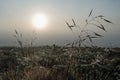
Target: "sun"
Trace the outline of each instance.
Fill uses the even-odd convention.
[[[47,22],[47,18],[45,14],[36,14],[35,16],[34,14],[32,21],[34,26],[38,29],[44,29],[46,26]]]

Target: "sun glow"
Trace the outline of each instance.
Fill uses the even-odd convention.
[[[40,29],[44,29],[46,27],[47,21],[47,17],[43,14],[38,14],[34,16],[32,20],[33,20],[33,24],[36,28]]]

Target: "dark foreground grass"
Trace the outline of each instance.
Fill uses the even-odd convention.
[[[29,56],[26,50],[26,54],[28,55],[21,55],[20,56],[21,52],[19,48],[2,48],[0,51],[0,80],[119,80],[120,78],[120,72],[119,74],[120,68],[120,60],[119,55],[115,57],[111,57],[111,53],[109,52],[104,51],[104,49],[102,48],[89,48],[91,47],[85,48],[71,48],[65,47],[67,48],[48,46],[44,46],[46,47],[38,47],[34,48],[34,54],[31,54]]]

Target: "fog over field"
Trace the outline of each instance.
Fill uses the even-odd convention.
[[[14,30],[16,29],[18,32],[22,33],[24,42],[28,41],[29,42],[33,36],[32,35],[36,36],[37,38],[35,42],[36,45],[53,45],[51,44],[63,45],[68,41],[73,41],[75,37],[73,37],[73,34],[68,27],[65,22],[66,21],[70,23],[72,23],[71,19],[73,18],[75,20],[76,24],[80,26],[81,27],[85,24],[85,20],[88,16],[91,9],[93,9],[93,13],[92,14],[93,16],[98,15],[103,15],[109,20],[113,22],[113,24],[102,22],[107,31],[108,32],[105,32],[101,30],[99,30],[94,27],[89,26],[89,29],[93,30],[100,33],[104,35],[105,36],[99,39],[95,39],[94,42],[96,44],[99,46],[108,46],[120,47],[120,14],[120,9],[119,11],[120,5],[120,0],[0,0],[0,46],[15,46],[17,45],[16,40],[13,36],[15,34]],[[37,14],[42,14],[46,15],[47,19],[47,24],[45,25],[45,29],[37,29],[33,23],[33,17]],[[36,34],[35,35],[33,34],[34,30]]]

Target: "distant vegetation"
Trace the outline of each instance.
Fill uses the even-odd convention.
[[[87,19],[84,21],[86,22],[85,26],[81,27],[77,25],[74,19],[72,19],[73,24],[72,25],[67,22],[66,23],[68,27],[72,32],[74,34],[73,28],[76,28],[80,31],[77,35],[77,40],[75,40],[71,43],[67,43],[65,47],[58,46],[54,44],[53,46],[43,46],[37,47],[33,46],[33,41],[32,43],[31,41],[29,46],[24,46],[24,42],[22,40],[22,34],[20,34],[16,29],[14,37],[16,38],[17,42],[19,45],[19,47],[7,47],[0,48],[0,80],[120,80],[120,53],[118,52],[113,52],[109,49],[101,48],[94,45],[93,39],[96,38],[100,38],[104,36],[92,30],[88,30],[86,27],[90,25],[92,25],[96,27],[99,27],[97,28],[106,32],[106,28],[104,26],[100,21],[101,20],[112,24],[112,22],[108,20],[102,15],[92,16],[93,9],[92,9],[89,14]]]

